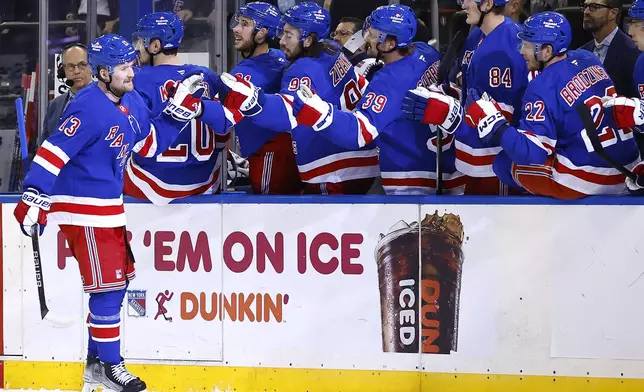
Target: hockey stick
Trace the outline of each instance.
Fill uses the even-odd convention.
[[[40,307],[41,319],[46,321],[56,328],[61,328],[68,327],[74,324],[75,320],[71,318],[64,318],[51,313],[47,306],[44,288],[44,280],[40,255],[39,240],[40,225],[37,223],[31,227],[31,234],[36,280]],[[28,151],[22,98],[17,98],[15,102],[16,106],[19,137],[20,142],[21,156],[23,163],[23,177],[26,172],[27,166]]]
[[[462,31],[458,31],[453,38],[447,51],[440,63],[437,74],[437,85],[442,85],[447,78],[452,64],[459,54],[462,48],[465,38],[465,36]],[[443,191],[443,172],[441,163],[442,161],[442,141],[443,133],[438,125],[436,128],[437,137],[436,142],[436,195],[442,195]]]
[[[71,326],[75,321],[75,319],[61,317],[50,312],[47,306],[44,285],[44,279],[40,255],[39,238],[40,225],[37,223],[31,227],[31,234],[36,280],[40,307],[41,319],[46,321],[56,328],[63,328]]]
[[[585,103],[579,103],[576,107],[577,112],[581,119],[591,144],[598,156],[607,162],[611,166],[619,171],[633,181],[636,181],[637,177],[634,173],[622,166],[606,153],[601,143],[593,118],[589,109]]]

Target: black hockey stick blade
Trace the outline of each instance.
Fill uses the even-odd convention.
[[[40,254],[39,237],[40,225],[37,223],[31,226],[31,234],[36,280],[39,300],[41,319],[47,321],[53,326],[58,328],[62,328],[70,326],[76,321],[70,318],[64,318],[51,313],[48,308],[46,300],[44,284],[44,279]]]
[[[44,289],[44,285],[39,246],[39,224],[34,224],[31,228],[31,234],[35,272],[38,293],[41,317],[44,320],[47,315],[49,311],[46,303],[46,299]]]
[[[443,134],[439,126],[436,126],[436,195],[442,195],[443,191],[443,172],[441,162],[442,164],[442,149],[443,145],[442,140]]]
[[[458,31],[453,38],[445,55],[441,60],[437,74],[437,84],[440,85],[447,79],[449,72],[454,61],[458,56],[462,48],[466,36],[462,31]],[[436,195],[442,195],[443,191],[443,187],[442,154],[442,137],[443,135],[441,129],[437,125],[436,130]]]
[[[577,112],[581,119],[587,135],[596,153],[611,166],[619,171],[627,177],[634,181],[636,181],[637,176],[629,170],[617,162],[610,156],[606,152],[601,144],[597,129],[594,123],[593,118],[589,109],[584,103],[578,103],[576,107]]]
[[[438,70],[437,75],[437,84],[439,85],[445,82],[449,74],[449,72],[454,61],[459,55],[464,43],[466,36],[463,31],[458,31],[453,38],[450,44],[446,53],[441,60]]]

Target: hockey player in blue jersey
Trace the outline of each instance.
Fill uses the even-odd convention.
[[[603,104],[607,111],[613,111],[613,115],[618,125],[625,128],[631,127],[636,131],[635,136],[640,148],[640,153],[644,152],[644,75],[644,53],[639,56],[635,66],[633,77],[635,87],[639,94],[637,97],[604,97]],[[632,38],[639,50],[644,51],[644,0],[635,0],[629,9],[628,14],[628,33]],[[627,179],[626,184],[631,191],[640,191],[644,186],[644,176],[638,175],[637,181]],[[643,165],[639,165],[634,170],[637,174],[644,171]]]
[[[635,0],[629,9],[628,14],[628,33],[640,51],[644,51],[644,0]],[[639,56],[635,66],[633,77],[636,89],[639,93],[639,98],[644,100],[644,53]]]
[[[411,44],[416,31],[416,18],[409,7],[400,5],[382,6],[372,12],[365,23],[365,41],[369,55],[384,60],[385,66],[375,74],[354,112],[343,112],[324,100],[323,96],[306,86],[299,86],[293,106],[293,113],[298,124],[311,127],[321,135],[334,143],[347,148],[356,149],[370,145],[377,145],[379,149],[380,168],[383,186],[387,194],[430,194],[435,192],[436,186],[436,134],[427,126],[405,119],[401,110],[402,100],[407,90],[420,85],[428,86],[435,83],[439,62],[439,53],[429,45],[422,43]],[[462,192],[462,175],[454,169],[453,138],[447,137],[443,142],[444,183],[446,190],[453,194]]]
[[[122,195],[124,166],[131,152],[144,156],[154,156],[168,147],[192,119],[202,111],[200,100],[202,75],[189,75],[179,84],[163,110],[155,117],[150,116],[142,97],[133,90],[134,65],[137,53],[129,42],[120,36],[109,34],[92,41],[88,49],[88,61],[98,81],[83,89],[64,112],[58,130],[47,139],[38,150],[23,184],[24,193],[14,212],[23,232],[28,235],[39,226],[42,232],[48,219],[59,224],[79,265],[85,292],[89,293],[89,339],[86,368],[84,374],[84,390],[92,390],[101,383],[107,391],[137,392],[147,389],[144,382],[127,371],[120,353],[120,312],[128,281],[134,278],[134,261],[127,244],[126,222]]]
[[[487,93],[498,102],[506,118],[515,126],[518,122],[521,110],[521,100],[528,81],[528,73],[525,62],[517,50],[520,43],[517,37],[519,26],[509,18],[505,17],[503,13],[508,0],[463,0],[462,7],[467,13],[467,23],[474,27],[468,38],[466,51],[462,62],[469,62],[467,69],[463,69],[462,83],[466,91],[471,88]],[[476,130],[463,123],[455,134],[456,160],[456,168],[468,177],[465,194],[506,194],[508,190],[499,181],[494,174],[492,164],[495,156],[502,148],[497,145],[484,145],[478,138]],[[461,105],[465,99],[467,94],[461,94]]]
[[[528,86],[523,99],[523,112],[518,126],[512,125],[502,113],[499,105],[485,93],[469,88],[465,121],[476,130],[483,145],[500,145],[503,149],[494,160],[494,171],[503,183],[516,189],[524,189],[533,194],[564,199],[573,199],[589,195],[626,193],[625,177],[596,154],[576,109],[576,104],[585,103],[590,109],[606,152],[622,165],[632,169],[640,160],[631,129],[616,116],[616,121],[609,115],[604,115],[602,108],[602,97],[615,95],[613,83],[597,58],[592,53],[582,50],[568,51],[572,34],[567,19],[555,12],[544,12],[530,17],[525,23],[519,36],[522,40],[521,51],[529,69],[542,71]],[[443,95],[439,99],[432,95],[426,101],[425,122],[437,122],[437,120],[428,121],[431,113],[446,102]],[[644,123],[644,117],[638,110],[635,116],[641,116]],[[630,114],[631,122],[634,116],[632,109]],[[614,107],[623,105],[615,101]]]
[[[124,185],[124,194],[148,200],[157,205],[165,205],[176,199],[199,194],[219,192],[224,172],[227,168],[226,155],[230,128],[242,117],[224,108],[219,102],[213,101],[218,75],[208,68],[180,63],[177,55],[184,33],[182,22],[173,12],[157,12],[144,16],[138,23],[133,37],[141,68],[134,78],[135,89],[142,97],[153,115],[160,113],[166,105],[171,93],[186,74],[201,72],[204,76],[203,112],[200,117],[192,120],[188,129],[180,135],[168,149],[155,157],[146,157],[134,154],[127,164]]]
[[[280,22],[280,15],[278,7],[262,2],[251,2],[241,7],[231,20],[231,27],[235,40],[234,46],[241,54],[243,59],[230,73],[249,81],[267,93],[273,94],[279,92],[283,73],[288,64],[283,51],[269,48],[269,40],[276,38]],[[259,127],[247,118],[235,126],[235,132],[242,156],[249,160],[249,175],[252,191],[256,194],[299,194],[302,188],[290,133],[286,132],[277,133],[272,130]]]
[[[263,90],[255,87],[252,82],[224,73],[221,79],[230,92],[226,94],[224,104],[232,109],[241,108],[243,114],[256,125],[277,132],[289,130],[293,140],[300,177],[304,185],[304,193],[315,194],[364,194],[369,190],[375,178],[379,175],[377,150],[371,146],[364,148],[340,146],[317,133],[309,127],[299,126],[293,114],[293,99],[301,85],[308,86],[337,107],[344,110],[353,110],[361,97],[367,82],[356,70],[335,41],[326,40],[330,27],[330,16],[326,10],[313,2],[304,2],[291,7],[282,17],[280,45],[286,56],[292,63],[284,73],[279,95],[265,94]]]

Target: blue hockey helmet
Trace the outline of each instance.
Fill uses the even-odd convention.
[[[91,42],[88,48],[88,61],[94,75],[98,75],[100,67],[106,69],[110,75],[114,72],[114,67],[123,64],[137,60],[137,53],[132,44],[123,37],[115,34],[106,34],[97,38]]]
[[[392,36],[396,38],[398,48],[404,48],[409,46],[412,42],[417,30],[417,22],[415,14],[408,6],[402,5],[386,5],[379,7],[372,12],[367,18],[364,25],[363,31],[368,34],[369,27],[376,30],[380,33],[378,43],[383,43],[387,36]]]
[[[240,16],[253,20],[255,30],[258,31],[263,28],[267,29],[269,38],[275,38],[280,24],[280,13],[278,8],[268,3],[258,1],[249,3],[241,7],[232,19],[230,25],[231,29],[238,25]]]
[[[179,48],[184,35],[184,28],[181,19],[173,12],[155,12],[143,16],[138,22],[132,37],[135,42],[139,37],[143,39],[144,48],[147,48],[153,39],[158,39],[161,43],[162,49],[174,49]]]
[[[628,12],[628,17],[632,20],[644,20],[644,0],[635,0],[631,5]]]
[[[301,33],[301,40],[305,40],[310,34],[315,33],[319,39],[327,38],[330,31],[330,16],[327,10],[315,3],[311,2],[302,2],[288,9],[282,17],[278,34],[281,34],[286,23],[299,29]]]
[[[546,11],[530,16],[524,23],[521,30],[518,34],[518,38],[525,41],[533,43],[537,45],[536,51],[537,53],[542,45],[548,45],[552,46],[553,52],[556,56],[566,52],[571,42],[572,32],[569,22],[562,14],[551,11]]]
[[[496,6],[500,6],[502,7],[509,3],[509,0],[493,0],[493,5]],[[462,5],[464,0],[457,0],[457,4],[460,6]],[[474,0],[475,3],[480,4],[482,0]]]

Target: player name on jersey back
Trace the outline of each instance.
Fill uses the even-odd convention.
[[[599,65],[591,65],[581,71],[571,79],[559,93],[560,95],[571,108],[579,97],[592,86],[602,80],[606,80],[610,79],[603,67]],[[574,63],[577,60],[573,60]]]

